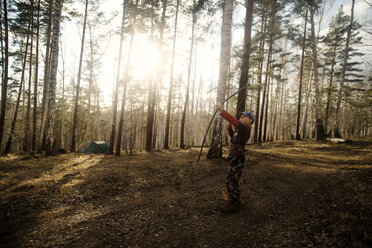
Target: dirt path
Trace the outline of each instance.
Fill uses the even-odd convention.
[[[336,145],[300,142],[276,142],[262,145],[247,146],[247,161],[241,181],[243,207],[239,213],[228,215],[219,213],[217,209],[222,200],[226,168],[224,160],[202,161],[199,165],[195,165],[198,150],[174,151],[160,151],[119,157],[96,155],[82,155],[69,154],[56,157],[24,160],[18,157],[0,158],[0,247],[213,247],[372,247],[372,192],[371,188],[372,170],[372,142],[360,142],[347,145]]]

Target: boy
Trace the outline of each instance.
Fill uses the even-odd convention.
[[[228,121],[229,121],[228,132],[231,138],[231,142],[229,150],[229,154],[227,158],[228,162],[228,171],[226,181],[227,194],[228,202],[226,205],[220,207],[221,212],[229,213],[238,212],[240,204],[240,197],[239,180],[241,176],[244,165],[245,157],[245,145],[248,140],[250,136],[251,130],[251,126],[254,122],[254,118],[250,112],[242,112],[239,120],[238,120],[226,111],[223,108],[221,104],[218,108],[222,117]]]

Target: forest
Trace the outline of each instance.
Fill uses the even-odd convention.
[[[369,183],[372,169],[372,0],[40,0],[0,0],[1,75],[0,124],[0,228],[0,247],[7,247],[267,247],[369,247],[372,243],[372,193]],[[229,123],[220,116],[219,105],[238,119],[245,110],[254,118],[245,150],[246,162],[241,182],[242,194],[242,209],[238,215],[221,218],[215,207],[219,204],[226,174],[225,161],[232,139],[226,131]],[[86,143],[104,145],[108,148],[96,155],[82,152]]]
[[[53,154],[61,149],[74,152],[84,141],[101,140],[109,143],[111,153],[118,155],[135,151],[192,146],[200,146],[216,105],[238,90],[242,90],[225,104],[225,108],[231,112],[247,110],[253,113],[256,121],[249,143],[279,140],[315,138],[321,140],[328,138],[371,137],[371,53],[369,49],[371,34],[370,17],[363,27],[354,17],[353,9],[346,12],[341,4],[337,9],[335,1],[281,1],[235,2],[223,13],[223,1],[123,1],[120,9],[109,8],[106,2],[94,1],[3,1],[1,33],[2,56],[1,60],[2,84],[0,127],[1,153],[6,154],[20,152],[45,152]],[[218,115],[212,132],[207,136],[207,143],[211,143],[216,132],[222,135],[222,143],[227,144],[227,135],[221,131]],[[328,11],[334,9],[333,17]]]

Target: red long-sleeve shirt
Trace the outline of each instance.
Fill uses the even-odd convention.
[[[228,127],[228,131],[229,135],[231,138],[231,144],[229,154],[234,156],[243,157],[244,157],[244,147],[246,143],[250,136],[251,127],[243,124],[233,116],[226,111],[225,110],[221,110],[221,116],[225,119],[230,123],[236,127],[235,133],[231,126]]]

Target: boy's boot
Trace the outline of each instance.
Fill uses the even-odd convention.
[[[238,200],[234,200],[232,201],[227,201],[227,203],[219,208],[220,212],[227,213],[234,213],[239,212],[240,205],[240,201]]]

